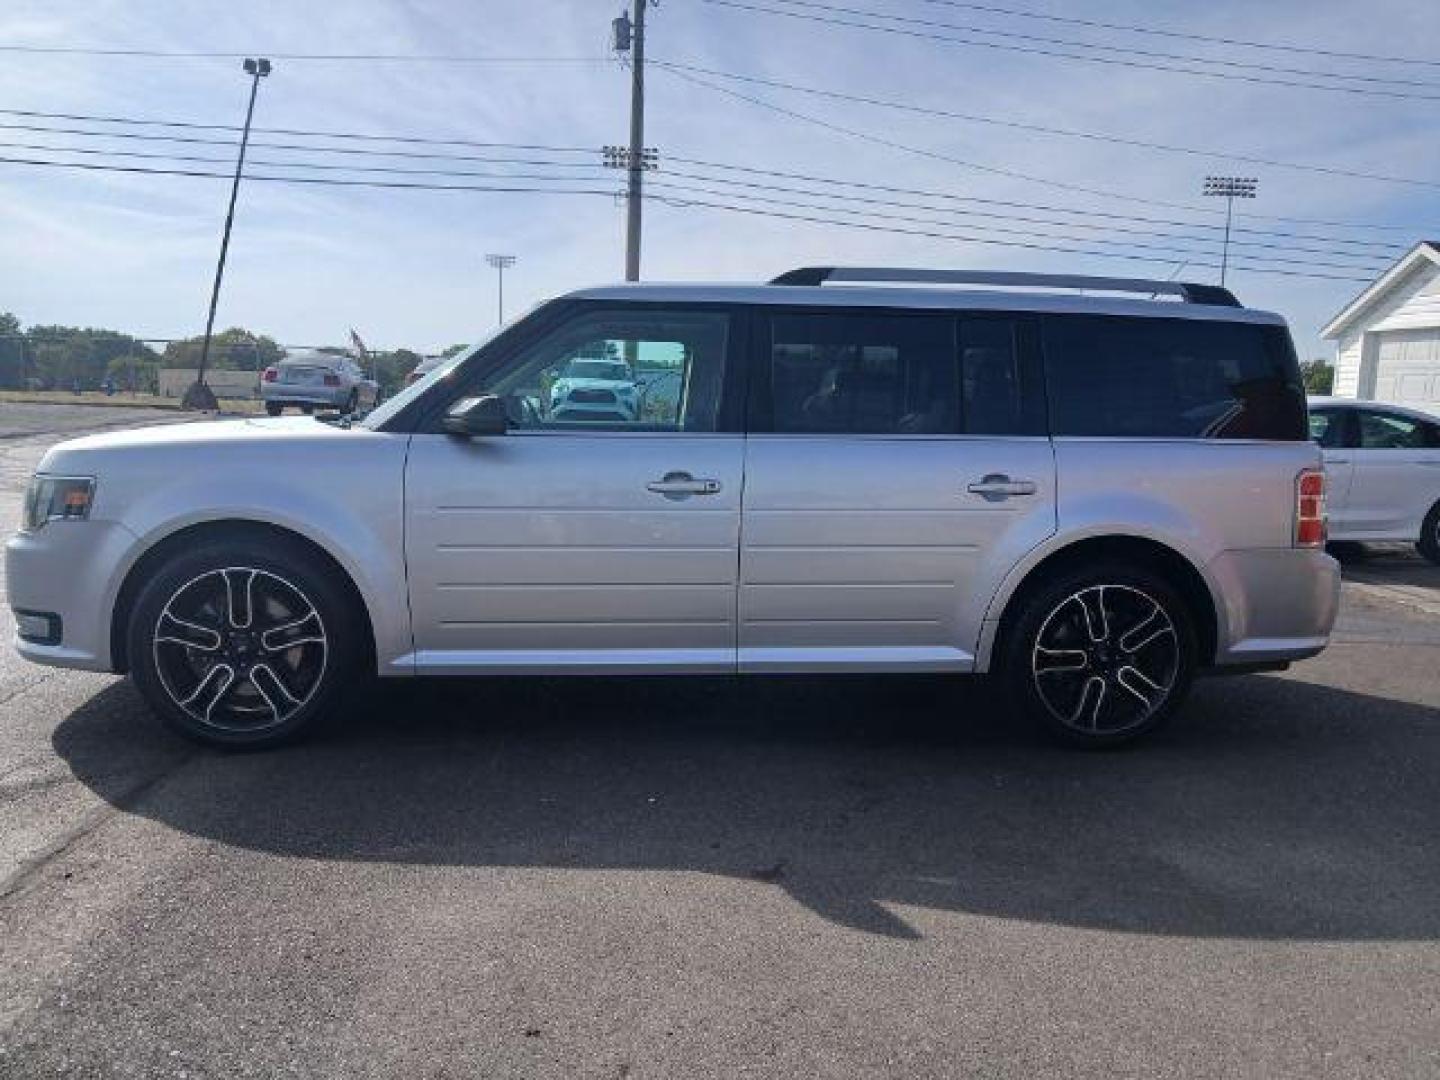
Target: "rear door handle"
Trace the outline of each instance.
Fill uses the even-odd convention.
[[[649,482],[646,486],[649,491],[661,495],[670,500],[682,500],[694,495],[710,495],[719,493],[723,488],[719,480],[707,478],[695,478],[686,471],[667,472],[662,479]]]
[[[1037,483],[1030,480],[1015,480],[1004,474],[993,473],[985,475],[981,480],[969,484],[967,488],[968,492],[979,495],[987,501],[994,502],[1002,501],[1014,496],[1034,495],[1038,489]]]

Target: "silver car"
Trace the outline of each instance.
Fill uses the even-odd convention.
[[[288,405],[307,413],[320,409],[335,409],[347,414],[372,409],[377,400],[378,384],[365,376],[363,369],[353,360],[344,356],[318,352],[290,353],[277,364],[266,368],[261,377],[261,397],[270,416],[279,416]]]
[[[1324,649],[1338,606],[1338,565],[1325,554],[1324,480],[1288,331],[1279,316],[1243,308],[1224,289],[1164,282],[880,269],[804,268],[760,286],[632,285],[584,290],[545,304],[402,392],[358,423],[302,417],[201,423],[87,437],[51,448],[33,480],[23,529],[6,548],[19,651],[37,663],[129,673],[158,714],[185,734],[214,744],[256,746],[292,738],[333,707],[342,688],[363,676],[737,672],[994,673],[1017,710],[1069,743],[1103,747],[1140,737],[1177,711],[1195,674],[1279,668]],[[638,416],[575,420],[553,410],[552,378],[579,357],[633,356],[657,392]]]

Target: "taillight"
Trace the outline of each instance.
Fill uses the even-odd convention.
[[[1325,473],[1320,469],[1306,469],[1298,475],[1296,483],[1296,508],[1294,542],[1296,547],[1321,547],[1326,542],[1327,532],[1325,509]]]
[[[263,381],[268,382],[275,382],[278,376],[278,372],[276,368],[272,366],[263,370],[262,377]]]
[[[324,374],[324,384],[327,386],[336,386],[340,385],[340,377],[335,374]]]

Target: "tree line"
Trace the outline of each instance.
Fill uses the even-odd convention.
[[[73,390],[98,390],[108,385],[121,392],[158,393],[160,368],[198,368],[203,344],[202,336],[155,344],[115,330],[54,325],[23,326],[12,313],[0,312],[0,389]],[[208,363],[212,369],[258,371],[280,361],[285,351],[272,337],[235,326],[213,335]],[[372,367],[384,397],[398,390],[423,355],[403,348],[374,352],[361,359],[368,372]],[[353,351],[338,347],[321,349],[332,354],[354,355]],[[444,351],[449,356],[465,346],[456,344]]]

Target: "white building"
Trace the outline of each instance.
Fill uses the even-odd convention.
[[[1322,330],[1323,338],[1337,341],[1334,395],[1402,404],[1440,414],[1440,241],[1422,241],[1336,315]]]

